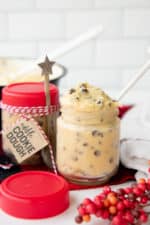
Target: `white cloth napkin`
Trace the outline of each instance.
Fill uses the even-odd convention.
[[[122,139],[121,143],[120,154],[120,159],[122,163],[125,167],[134,169],[138,171],[135,175],[135,177],[137,180],[142,177],[142,178],[146,178],[150,177],[148,170],[149,166],[150,167],[149,163],[150,155],[150,140],[138,139]]]
[[[149,178],[150,176],[148,169],[150,166],[149,162],[150,158],[150,105],[144,104],[146,103],[141,103],[128,112],[126,116],[123,119],[121,123],[121,139],[120,156],[120,160],[121,162],[125,167],[137,170],[137,172],[135,175],[136,181],[140,178]]]

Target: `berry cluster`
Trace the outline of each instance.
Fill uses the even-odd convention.
[[[133,184],[129,187],[123,188],[116,191],[114,191],[108,186],[103,187],[103,191],[92,200],[88,198],[85,198],[78,208],[78,214],[75,218],[76,223],[82,223],[83,221],[87,222],[91,220],[91,215],[95,215],[98,218],[106,219],[110,220],[110,224],[113,225],[140,225],[148,221],[148,213],[144,209],[145,206],[147,206],[150,200],[150,179],[146,180],[144,179],[140,179],[138,183]]]

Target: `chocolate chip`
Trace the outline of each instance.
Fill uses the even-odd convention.
[[[109,160],[109,162],[110,164],[114,162],[114,160],[112,156]]]
[[[78,154],[81,155],[83,154],[83,151],[78,151]]]
[[[79,97],[74,98],[79,101]]]
[[[101,155],[101,151],[99,150],[95,150],[94,153],[95,156],[100,156]]]
[[[88,89],[84,87],[82,87],[81,90],[83,93],[88,93]]]
[[[86,143],[83,143],[83,146],[86,146],[84,147],[88,146],[88,143],[84,142]]]
[[[72,157],[73,162],[74,161],[78,161],[78,157],[77,156],[73,156],[75,157]]]
[[[104,137],[103,133],[100,133],[99,136]]]
[[[101,118],[100,121],[103,122],[104,120],[105,119]]]
[[[69,90],[69,94],[71,94],[75,92],[76,90],[72,88]]]
[[[108,105],[110,108],[112,105],[111,101]]]
[[[102,100],[97,100],[96,104],[101,104],[102,102]]]
[[[104,136],[103,133],[97,130],[93,130],[92,132],[92,136],[99,136],[103,137]]]
[[[92,136],[97,136],[98,131],[97,130],[93,130],[92,132]]]
[[[87,84],[86,83],[82,83],[80,86],[82,89],[82,87],[87,88]]]
[[[80,135],[79,131],[78,133],[77,131],[76,136],[79,137]]]
[[[100,142],[99,140],[98,144],[102,144],[101,140]]]

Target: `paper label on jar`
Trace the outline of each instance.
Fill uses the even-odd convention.
[[[15,157],[18,162],[19,163],[20,163],[26,159],[27,159],[37,152],[41,150],[43,148],[48,145],[48,141],[45,138],[43,133],[39,128],[38,124],[33,120],[28,120],[22,119],[16,123],[14,126],[8,129],[4,132],[5,140],[7,141],[7,145],[10,150]]]

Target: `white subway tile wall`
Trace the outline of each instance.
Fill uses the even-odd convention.
[[[93,84],[101,87],[115,97],[139,68],[150,56],[150,50],[148,54],[150,47],[150,0],[10,0],[0,0],[0,56],[7,56],[36,58],[41,55],[51,52],[72,38],[92,27],[98,24],[102,24],[104,28],[104,32],[96,38],[85,43],[78,48],[58,59],[58,62],[64,65],[68,70],[68,74],[60,82],[60,87],[62,91],[73,86],[82,81],[88,81]],[[150,72],[145,76],[128,95],[128,99],[135,100],[138,91],[141,97],[150,90]]]
[[[99,41],[97,42],[96,55],[96,65],[98,66],[111,67],[125,67],[123,68],[135,67],[145,62],[145,60],[147,53],[147,47],[149,43],[147,40],[139,40],[134,39],[130,40],[111,40]]]
[[[16,0],[7,0],[3,1],[5,0],[0,0],[0,11],[10,12],[11,11],[15,11],[13,12],[21,10],[23,11],[25,10],[29,10],[34,7],[35,3],[34,5],[34,0],[22,0],[24,1]]]
[[[150,35],[150,30],[148,26],[148,24],[150,21],[150,9],[145,9],[139,10],[139,9],[137,10],[125,10],[124,15],[124,21],[125,25],[124,30],[124,35],[127,37],[149,37]]]
[[[5,13],[0,13],[0,40],[6,39],[8,34],[7,35],[8,32],[7,27],[8,29],[8,24],[7,15],[3,14]]]
[[[14,42],[10,41],[0,41],[0,56],[5,57],[9,56],[12,57],[31,58],[36,57],[36,44],[34,42],[18,41]]]
[[[148,0],[124,0],[126,1],[120,0],[95,0],[95,6],[98,8],[104,7],[119,8],[124,8],[124,7],[128,8],[133,7],[131,8],[144,7],[149,7],[150,5],[150,1]]]
[[[120,10],[114,10],[116,9],[112,10],[90,10],[86,10],[78,12],[77,11],[69,12],[66,15],[66,34],[67,38],[69,38],[74,37],[74,36],[79,34],[84,31],[88,30],[90,28],[95,26],[99,24],[102,24],[104,28],[103,35],[98,36],[101,37],[110,38],[117,37],[121,37],[122,35],[122,14]]]
[[[93,4],[93,0],[43,0],[45,1],[41,0],[37,0],[37,8],[42,9],[86,9],[91,8]]]
[[[43,40],[59,38],[64,38],[65,34],[64,25],[64,15],[63,15],[59,13],[50,13],[36,12],[34,13],[12,13],[8,16],[9,24],[9,34],[11,39],[16,40],[35,40],[33,41],[39,40]]]

